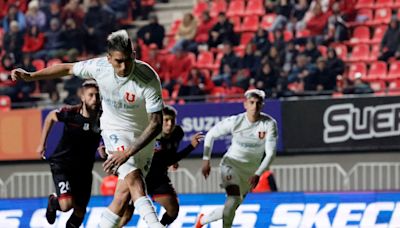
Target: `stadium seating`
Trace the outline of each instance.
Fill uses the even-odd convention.
[[[354,29],[353,34],[349,42],[350,46],[351,45],[362,43],[369,43],[370,41],[370,31],[368,26],[359,26],[355,28]]]
[[[372,8],[374,7],[374,0],[358,0],[356,5],[355,8],[357,9]]]
[[[45,68],[46,64],[44,61],[45,60],[39,59],[36,59],[32,60],[32,65],[37,69],[35,70],[40,70],[44,68]]]
[[[62,63],[62,60],[57,58],[53,58],[55,59],[51,59],[47,61],[47,63],[46,67],[52,66],[53,65]]]
[[[240,27],[240,32],[254,32],[258,30],[259,24],[259,17],[256,15],[252,15],[244,17],[243,21]]]
[[[174,21],[171,25],[169,30],[166,35],[168,37],[175,36],[175,35],[177,32],[179,28],[179,26],[182,21],[179,19],[178,19]]]
[[[385,62],[381,61],[375,61],[377,62],[372,62],[370,66],[366,77],[365,80],[370,81],[384,80],[386,78],[387,72],[387,66]]]
[[[265,14],[265,10],[263,5],[263,1],[261,0],[250,0],[247,2],[247,6],[245,10],[244,15],[256,15],[261,16]]]
[[[369,45],[365,44],[358,44],[353,47],[350,57],[349,56],[348,61],[353,62],[363,61],[367,61],[369,58],[370,51],[369,49]]]
[[[387,81],[392,81],[399,80],[400,78],[400,61],[397,61],[390,63],[389,70],[388,74],[386,78]]]
[[[11,110],[11,100],[9,96],[4,95],[0,95],[0,111],[7,111]]]
[[[376,0],[374,4],[374,8],[392,7],[393,3],[394,3],[393,0]]]
[[[347,58],[348,53],[348,50],[346,45],[342,44],[336,44],[334,45],[333,46],[333,47],[335,50],[338,57],[339,58],[343,60],[343,61],[347,61],[348,57]]]
[[[211,52],[207,51],[203,51],[199,53],[197,57],[197,61],[195,65],[197,68],[204,69],[212,69],[214,61],[214,54]]]
[[[387,27],[386,25],[379,25],[374,28],[374,31],[372,39],[371,38],[370,43],[377,44],[381,42],[384,35],[386,31]]]
[[[215,0],[211,2],[210,11],[210,16],[212,17],[216,17],[221,12],[226,12],[227,9],[227,5],[226,1],[222,0]]]
[[[361,73],[363,79],[364,77],[365,79],[367,71],[367,67],[365,63],[364,62],[360,62],[358,63],[354,63],[350,64],[349,68],[348,77],[350,80],[354,80],[355,78],[356,73]]]
[[[261,27],[266,30],[270,28],[274,21],[276,17],[276,14],[270,13],[265,15],[262,18],[261,23]]]
[[[227,13],[225,14],[229,17],[236,16],[242,16],[244,14],[245,6],[245,2],[242,0],[233,0],[229,3]]]
[[[374,13],[374,18],[372,22],[367,22],[368,25],[372,25],[387,24],[390,22],[392,14],[392,12],[390,8],[378,8],[380,9],[376,9]]]

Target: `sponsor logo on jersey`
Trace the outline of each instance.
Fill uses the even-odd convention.
[[[129,92],[125,92],[125,97],[124,97],[126,102],[133,104],[135,101],[135,94]]]
[[[83,128],[83,130],[88,131],[90,128],[89,123],[84,123]]]
[[[323,118],[324,129],[323,134],[323,139],[325,143],[335,143],[344,142],[350,139],[355,140],[360,140],[398,136],[400,135],[400,103],[389,104],[370,106],[359,108],[350,103],[340,104],[330,106],[325,110]]]
[[[258,135],[259,139],[264,139],[266,135],[266,131],[261,131],[257,133],[259,134]]]

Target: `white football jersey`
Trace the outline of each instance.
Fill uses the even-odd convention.
[[[277,128],[276,121],[270,116],[264,113],[261,113],[261,118],[252,124],[248,119],[245,112],[222,120],[209,130],[205,137],[204,144],[204,154],[203,159],[209,161],[214,140],[219,137],[224,135],[231,134],[232,136],[232,141],[230,146],[224,156],[246,164],[250,167],[264,166],[257,171],[257,174],[261,174],[269,165],[276,150],[277,138]]]
[[[156,72],[147,64],[139,60],[135,60],[132,72],[126,77],[120,77],[116,74],[112,65],[108,62],[107,57],[101,57],[75,63],[73,67],[73,74],[84,79],[92,78],[97,81],[102,99],[102,105],[103,113],[100,120],[101,124],[101,129],[114,130],[124,130],[133,132],[137,138],[148,125],[148,114],[162,110],[163,104],[161,93],[161,87],[160,80]]]

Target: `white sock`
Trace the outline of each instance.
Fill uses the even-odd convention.
[[[228,196],[225,202],[225,203],[223,211],[223,227],[226,228],[231,228],[232,226],[233,220],[235,216],[236,209],[238,208],[242,201],[242,198],[239,196]]]
[[[118,225],[121,219],[118,215],[114,213],[108,208],[106,208],[103,212],[100,220],[99,227],[102,228],[114,228],[118,227]]]
[[[148,197],[144,196],[139,198],[134,202],[134,206],[135,208],[139,213],[141,217],[142,217],[149,227],[153,228],[164,227],[161,223],[160,223],[152,203],[150,199]]]
[[[206,214],[201,218],[200,223],[203,225],[205,225],[215,221],[219,220],[223,218],[223,215],[224,207],[219,207],[215,209],[211,212],[212,213]]]

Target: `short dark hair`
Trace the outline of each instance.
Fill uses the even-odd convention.
[[[113,51],[117,51],[130,55],[134,52],[133,51],[132,43],[126,30],[119,30],[117,31],[112,33],[108,36],[107,41],[107,50],[109,54]]]
[[[165,107],[163,109],[163,113],[164,115],[173,116],[175,118],[177,115],[177,111],[174,107],[169,105],[165,105]]]

